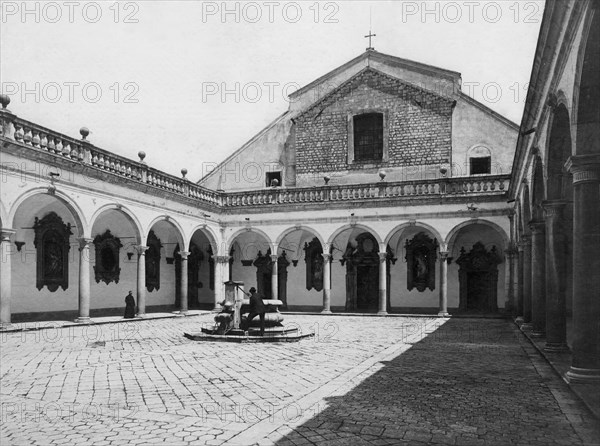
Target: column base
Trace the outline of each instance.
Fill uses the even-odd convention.
[[[332,314],[332,311],[331,310],[327,310],[325,309],[321,311],[321,314]]]
[[[569,371],[566,374],[566,378],[569,383],[579,383],[583,384],[594,383],[600,382],[600,369],[595,369],[579,368],[571,366]]]
[[[378,311],[377,314],[379,316],[387,316],[388,314],[388,312],[386,311]]]
[[[570,350],[567,344],[563,342],[561,343],[551,343],[547,342],[544,347],[544,351],[551,353],[556,353],[567,352]]]
[[[446,318],[451,316],[450,315],[448,312],[441,311],[440,312],[439,311],[437,315],[438,317],[442,317]]]
[[[541,338],[545,337],[546,333],[542,331],[535,331],[535,330],[530,333],[531,338],[532,337],[537,338]]]
[[[74,320],[75,323],[85,324],[89,324],[92,322],[90,317],[79,317]]]
[[[146,318],[146,314],[145,313],[143,314],[136,314],[136,316],[134,317],[141,319],[142,319]]]
[[[9,322],[3,322],[1,323],[0,324],[0,329],[11,329],[13,326],[13,324]]]

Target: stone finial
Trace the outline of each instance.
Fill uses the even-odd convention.
[[[183,179],[186,179],[186,174],[187,176],[188,170],[186,168],[182,168],[181,171],[181,172]]]
[[[4,94],[0,94],[0,104],[2,105],[2,109],[6,109],[10,103],[11,101],[9,96]]]
[[[382,182],[383,180],[384,182],[384,180],[386,176],[386,172],[384,170],[380,170],[378,174]]]
[[[327,184],[328,186],[328,184],[331,179],[329,176],[325,175],[323,178],[326,186]]]
[[[79,131],[80,135],[82,136],[82,140],[86,140],[86,139],[90,132],[88,128],[84,127],[81,127]]]
[[[146,153],[144,151],[140,151],[138,152],[138,156],[139,158],[141,163],[144,163],[144,160],[146,156]]]

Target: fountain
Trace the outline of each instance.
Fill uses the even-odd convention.
[[[229,281],[225,283],[225,299],[221,304],[222,310],[214,316],[215,323],[208,327],[202,327],[200,333],[183,333],[186,338],[198,341],[249,342],[295,342],[301,339],[314,336],[313,332],[303,334],[298,324],[291,324],[287,328],[283,324],[283,316],[279,311],[279,307],[283,305],[283,301],[272,299],[262,299],[266,307],[265,318],[265,330],[264,335],[260,337],[260,322],[257,317],[251,323],[246,333],[242,328],[244,319],[249,312],[249,294],[243,290],[244,282]]]

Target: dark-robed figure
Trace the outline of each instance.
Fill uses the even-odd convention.
[[[249,308],[250,306],[250,311],[247,317],[245,331],[247,331],[249,327],[251,322],[256,316],[260,316],[260,335],[263,336],[265,327],[265,315],[266,307],[263,301],[263,297],[259,292],[258,294],[253,286],[250,290],[250,301]]]
[[[136,306],[134,297],[133,296],[131,291],[130,290],[128,294],[125,298],[125,305],[126,303],[124,318],[134,318],[135,316],[135,306]]]

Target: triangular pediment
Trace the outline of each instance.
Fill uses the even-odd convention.
[[[358,73],[314,103],[296,117],[298,120],[315,117],[319,115],[326,109],[340,100],[350,95],[355,91],[362,87],[366,87],[391,95],[425,109],[440,101],[451,103],[456,101],[453,98],[432,92],[406,82],[400,79],[381,72],[368,66]]]

